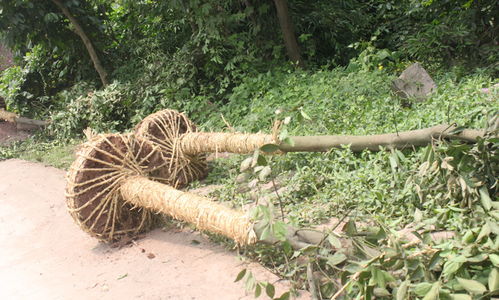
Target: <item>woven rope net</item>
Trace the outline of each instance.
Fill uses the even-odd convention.
[[[125,235],[135,235],[149,229],[155,221],[155,217],[149,210],[134,206],[124,201],[119,192],[122,181],[131,176],[153,174],[157,168],[163,166],[163,162],[151,145],[137,141],[130,135],[111,135],[97,135],[80,147],[76,155],[76,159],[71,166],[67,175],[66,200],[69,211],[76,223],[85,231],[93,236],[106,241],[118,240]]]
[[[169,185],[176,187],[182,187],[193,181],[204,178],[207,173],[207,166],[205,154],[201,153],[188,154],[182,151],[178,143],[178,137],[186,133],[196,132],[196,127],[185,115],[174,110],[163,110],[148,116],[135,127],[135,135],[137,139],[150,143],[159,148],[164,160],[169,162],[162,167],[158,169],[153,175],[164,179]]]

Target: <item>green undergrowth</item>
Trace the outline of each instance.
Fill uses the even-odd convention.
[[[13,143],[7,146],[0,146],[0,161],[5,159],[16,158],[40,163],[62,169],[67,170],[75,158],[75,151],[77,147],[82,141],[78,140],[61,141],[55,140],[49,140],[45,137],[35,136],[36,137],[31,137],[24,141]]]
[[[338,225],[340,219],[344,221],[326,243],[311,248],[293,252],[283,237],[281,248],[262,246],[247,250],[246,254],[295,283],[295,287],[313,289],[310,282],[314,282],[316,292],[327,300],[346,285],[340,299],[489,299],[497,293],[499,237],[499,203],[497,199],[498,139],[488,139],[473,145],[436,141],[427,147],[403,150],[354,153],[347,148],[323,153],[292,153],[262,158],[259,154],[247,156],[235,155],[228,159],[213,161],[209,178],[200,184],[221,184],[222,188],[215,190],[210,196],[237,208],[256,211],[258,218],[279,234],[278,224],[285,223],[305,227],[312,227],[328,222],[330,228]],[[228,105],[221,110],[230,125],[241,131],[255,132],[260,130],[268,133],[276,119],[289,122],[280,132],[285,135],[348,134],[362,135],[419,129],[444,123],[473,128],[488,128],[488,120],[499,111],[498,94],[482,94],[479,89],[493,84],[486,76],[477,75],[458,79],[451,74],[443,74],[437,78],[438,90],[424,102],[406,102],[391,95],[388,82],[393,77],[382,71],[373,72],[334,70],[310,74],[303,72],[264,74],[257,78],[250,78],[235,90]],[[248,289],[258,295],[272,289],[272,284],[258,281],[244,269],[239,279],[244,280]],[[330,251],[330,244],[339,238],[353,241],[354,254],[344,250]],[[225,125],[215,118],[204,124],[205,128],[221,128]],[[450,231],[451,239],[437,240],[430,233]],[[401,230],[412,232],[414,241],[400,234]],[[311,278],[307,268],[312,268],[318,275]],[[248,167],[248,161],[253,161],[252,167]]]

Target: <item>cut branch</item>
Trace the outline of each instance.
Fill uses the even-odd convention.
[[[177,187],[201,178],[206,175],[207,171],[204,153],[226,152],[244,154],[252,153],[267,144],[276,145],[265,150],[271,152],[326,152],[332,149],[349,146],[352,151],[357,152],[366,150],[377,151],[384,149],[402,149],[427,145],[438,139],[453,139],[473,143],[480,137],[485,137],[487,130],[476,130],[470,129],[460,130],[454,125],[439,125],[424,129],[395,133],[364,136],[300,136],[290,137],[294,143],[290,145],[279,141],[277,129],[273,130],[273,134],[250,134],[233,132],[229,133],[216,133],[198,132],[195,125],[183,114],[176,111],[167,109],[150,115],[137,125],[135,129],[135,138],[157,147],[159,154],[171,163],[160,170],[157,176],[162,177],[171,185]]]
[[[72,15],[66,6],[59,0],[51,0],[62,12],[69,20],[74,27],[76,34],[80,37],[84,44],[88,52],[93,63],[95,69],[98,73],[100,78],[103,85],[104,86],[108,85],[107,75],[108,76],[106,69],[102,65],[96,52],[90,40],[76,18]]]

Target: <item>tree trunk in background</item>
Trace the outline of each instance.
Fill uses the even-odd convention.
[[[94,65],[95,69],[98,73],[102,83],[104,86],[108,85],[107,72],[102,65],[94,48],[90,40],[77,20],[69,11],[60,0],[52,0],[52,2],[58,6],[63,13],[69,20],[74,27],[76,33],[82,40],[87,50]]]
[[[303,68],[304,67],[304,63],[301,57],[300,51],[295,35],[292,21],[290,17],[288,9],[287,0],[274,0],[280,25],[284,40],[287,53],[290,59],[299,66]]]

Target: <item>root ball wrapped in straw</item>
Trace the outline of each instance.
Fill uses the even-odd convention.
[[[204,178],[207,174],[207,165],[205,153],[200,153],[188,154],[182,151],[178,138],[184,134],[197,132],[197,128],[185,115],[174,110],[166,109],[150,115],[140,122],[135,128],[135,137],[143,142],[147,142],[159,148],[164,160],[169,162],[153,174],[156,176],[162,178],[170,185],[174,187],[182,187],[193,181]]]
[[[135,235],[149,229],[155,221],[154,215],[149,210],[135,207],[131,204],[124,202],[119,192],[121,181],[132,175],[143,175],[154,173],[156,169],[162,167],[164,162],[158,155],[158,151],[149,144],[137,141],[130,135],[98,135],[82,145],[77,153],[77,157],[69,169],[67,176],[66,198],[69,211],[76,223],[85,231],[96,238],[106,241],[112,241],[117,240],[125,235]]]

